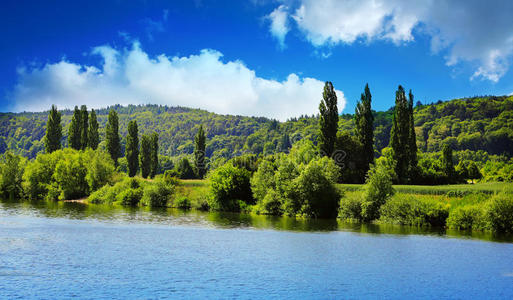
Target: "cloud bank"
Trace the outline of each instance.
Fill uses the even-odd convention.
[[[414,41],[414,33],[429,36],[431,41],[431,52],[436,53],[443,51],[447,66],[453,66],[461,62],[470,62],[475,71],[470,79],[481,78],[496,82],[506,73],[509,67],[509,61],[513,53],[513,1],[491,0],[487,1],[475,0],[462,1],[456,0],[430,0],[422,1],[400,0],[297,0],[281,0],[289,4],[286,19],[292,19],[308,41],[316,47],[340,44],[351,44],[358,41],[368,43],[378,40],[390,41],[398,45]],[[295,7],[290,5],[291,1],[295,3]],[[285,36],[279,37],[284,40]]]
[[[90,55],[100,55],[104,63],[99,67],[83,65],[64,60],[54,63],[49,63],[39,68],[19,68],[18,73],[18,83],[13,91],[14,111],[36,111],[47,110],[54,103],[60,108],[71,108],[76,105],[85,104],[90,108],[104,107],[114,104],[156,104],[202,108],[216,113],[255,116],[264,116],[281,120],[304,114],[312,114],[317,112],[322,93],[324,82],[313,78],[299,76],[293,73],[283,81],[261,78],[240,61],[223,62],[221,52],[204,48],[199,54],[186,57],[169,57],[163,54],[152,58],[140,48],[140,44],[135,42],[130,49],[117,50],[109,46],[102,46],[94,48]],[[337,90],[340,111],[344,108],[346,100],[342,91]]]

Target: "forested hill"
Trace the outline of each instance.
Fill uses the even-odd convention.
[[[114,109],[118,112],[120,120],[120,134],[125,137],[129,120],[137,120],[141,134],[154,131],[160,134],[160,154],[174,156],[193,153],[193,137],[201,123],[207,132],[207,156],[214,158],[230,157],[246,153],[263,153],[268,154],[279,151],[284,151],[296,140],[304,138],[316,140],[318,129],[318,119],[314,116],[305,116],[292,119],[286,122],[280,122],[264,118],[214,114],[203,110],[153,105],[136,106],[132,105],[125,107],[118,105],[97,111],[101,132],[101,139],[103,141],[104,129],[109,109]],[[456,150],[483,150],[491,154],[503,154],[513,157],[513,96],[489,96],[453,100],[427,105],[417,105],[414,111],[418,148],[425,152],[435,152],[440,150],[443,143],[448,143]],[[47,112],[38,113],[0,113],[0,153],[9,150],[31,158],[44,149],[42,140],[45,133]],[[378,151],[388,145],[393,109],[388,111],[375,113],[375,141]],[[353,130],[353,115],[341,115],[339,126],[341,130]],[[63,110],[63,143],[65,144],[72,111]]]

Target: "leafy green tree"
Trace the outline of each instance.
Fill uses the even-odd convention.
[[[409,172],[411,176],[415,176],[416,168],[418,164],[417,152],[418,150],[416,140],[415,126],[414,119],[414,112],[413,107],[414,97],[410,88],[409,95],[409,108],[410,122],[409,124],[410,132],[408,140],[408,146],[409,160],[410,168]]]
[[[193,179],[195,178],[195,174],[193,169],[188,159],[184,157],[180,160],[176,166],[176,171],[179,176],[180,179]]]
[[[94,109],[92,109],[90,115],[89,125],[88,134],[88,145],[91,149],[95,150],[98,148],[99,140],[99,134],[98,130],[99,126],[97,119],[96,113]]]
[[[81,125],[80,126],[80,133],[81,149],[84,150],[88,147],[88,143],[89,139],[88,134],[88,126],[89,128],[88,121],[88,113],[86,105],[82,105],[81,108],[80,112],[81,116],[80,117],[80,121]]]
[[[380,218],[380,207],[395,193],[392,184],[392,179],[389,172],[381,165],[376,166],[372,166],[368,173],[368,176],[366,184],[364,188],[364,199],[361,205],[362,205],[361,216],[364,221],[368,222]]]
[[[69,128],[68,135],[68,146],[76,150],[80,150],[82,147],[82,132],[81,128],[82,124],[82,114],[78,107],[79,106],[75,106],[74,112],[71,121]]]
[[[108,154],[102,151],[97,150],[87,149],[83,154],[87,162],[87,171],[86,180],[89,187],[89,191],[95,191],[108,184],[112,184],[112,180],[115,173],[115,167],[113,162]]]
[[[150,178],[154,178],[157,173],[159,166],[159,158],[158,153],[159,149],[158,140],[159,142],[159,137],[158,133],[155,132],[151,134],[151,166],[150,170],[149,175]]]
[[[365,173],[369,170],[369,165],[373,163],[374,159],[374,129],[373,127],[374,119],[371,107],[371,98],[372,98],[368,84],[366,84],[365,88],[364,93],[361,94],[361,100],[357,104],[355,114],[355,128],[356,136],[362,145],[362,150],[361,155],[365,164],[362,171]]]
[[[106,146],[107,150],[115,164],[117,167],[118,159],[121,155],[121,149],[119,133],[118,115],[112,108],[109,112],[107,125],[106,126]]]
[[[320,103],[319,108],[320,115],[319,118],[319,148],[322,155],[331,157],[334,151],[334,149],[338,127],[338,122],[339,118],[337,104],[337,98],[335,90],[331,82],[326,82],[324,87],[323,98]]]
[[[194,159],[195,168],[197,172],[197,177],[201,179],[202,178],[203,178],[206,172],[205,150],[206,146],[206,139],[204,130],[202,125],[200,125],[199,129],[195,137],[195,144],[194,155],[195,161]]]
[[[15,155],[10,152],[6,152],[0,156],[0,196],[5,197],[12,199],[20,198],[23,194],[23,190],[22,183],[24,171],[26,163],[26,159],[19,156]]]
[[[89,186],[87,180],[87,168],[85,159],[80,153],[80,152],[68,150],[57,162],[55,168],[53,176],[54,182],[51,186],[49,193],[49,198],[55,200],[57,198],[61,200],[81,198],[89,194]]]
[[[148,135],[143,135],[141,141],[140,163],[141,165],[141,176],[146,179],[149,175],[151,171],[152,159],[152,144],[151,137]]]
[[[455,175],[455,171],[453,159],[453,153],[452,149],[449,145],[445,144],[444,144],[442,148],[442,164],[443,170],[446,176],[450,179]]]
[[[475,162],[471,161],[468,166],[468,178],[472,180],[473,183],[475,181],[473,180],[478,180],[482,178],[482,175],[480,171]]]
[[[210,178],[211,190],[213,196],[210,203],[210,207],[216,210],[225,211],[239,211],[242,203],[249,204],[254,204],[251,191],[250,180],[251,175],[249,171],[235,167],[230,163],[228,163],[223,166],[215,170]]]
[[[61,121],[61,113],[56,109],[58,108],[53,104],[48,117],[46,134],[44,139],[46,152],[49,153],[61,149],[62,128]]]
[[[278,144],[278,151],[288,153],[289,150],[292,146],[290,139],[290,137],[288,133],[284,133],[281,137],[281,138]]]
[[[128,173],[129,177],[133,177],[137,174],[139,167],[139,143],[137,121],[133,120],[128,123],[128,134],[126,140],[126,157],[128,165]],[[145,166],[149,169],[150,166],[148,162]],[[149,154],[148,157],[149,159]]]

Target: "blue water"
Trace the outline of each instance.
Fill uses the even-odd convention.
[[[404,228],[386,229],[347,227],[331,221],[296,221],[283,218],[254,217],[230,214],[186,213],[171,210],[159,211],[113,209],[75,204],[40,205],[4,203],[0,202],[0,298],[68,299],[73,297],[94,299],[217,298],[294,298],[456,298],[469,299],[498,298],[513,299],[513,243],[495,242],[466,237],[462,238],[450,237],[446,233],[409,231]]]

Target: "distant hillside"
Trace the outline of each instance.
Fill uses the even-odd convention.
[[[207,156],[214,158],[231,157],[245,153],[269,153],[285,151],[290,143],[303,138],[317,140],[318,120],[316,116],[304,116],[283,122],[262,118],[215,114],[203,110],[153,105],[137,106],[132,105],[124,107],[118,105],[97,111],[103,140],[103,131],[109,109],[116,109],[120,118],[120,134],[125,137],[128,121],[136,119],[141,133],[156,131],[160,136],[160,152],[165,155],[172,156],[192,153],[194,136],[200,124],[204,125],[207,135]],[[435,152],[440,150],[443,143],[450,143],[455,150],[484,150],[491,154],[504,154],[509,157],[513,157],[513,96],[488,96],[454,100],[427,105],[418,105],[415,109],[415,122],[419,149],[426,152]],[[31,158],[43,149],[42,139],[45,133],[47,111],[38,113],[0,113],[0,152],[4,152],[8,149]],[[376,147],[378,151],[388,145],[393,109],[388,111],[375,113],[375,127]],[[353,130],[352,114],[341,115],[339,126],[341,130]],[[72,111],[66,109],[63,113],[63,143],[66,144],[67,133]]]

